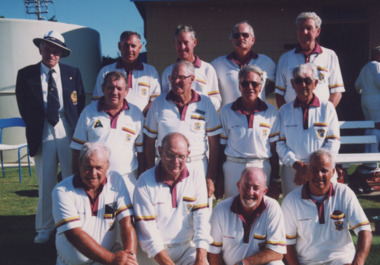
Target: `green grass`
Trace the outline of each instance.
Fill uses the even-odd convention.
[[[48,265],[56,263],[56,252],[53,238],[48,244],[34,244],[33,241],[35,235],[34,226],[35,213],[38,199],[38,186],[34,169],[32,177],[29,176],[26,168],[23,168],[23,181],[19,183],[18,173],[18,169],[6,169],[6,178],[0,177],[0,265]],[[380,216],[380,195],[373,196],[367,195],[359,195],[359,200],[367,215],[370,220],[372,216]],[[366,263],[368,265],[380,265],[380,231],[375,231],[370,253]],[[353,235],[354,242],[356,242],[357,236]],[[354,171],[350,167],[349,174]],[[374,229],[374,223],[372,222],[373,231]]]

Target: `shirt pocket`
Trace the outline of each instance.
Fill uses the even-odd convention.
[[[326,123],[321,122],[317,122],[313,124],[312,130],[313,138],[319,141],[324,141],[326,137],[327,133],[328,124]]]
[[[134,144],[132,143],[134,143],[136,138],[137,138],[137,134],[135,126],[127,124],[126,124],[121,127],[120,135],[121,133],[121,139],[123,139],[128,143]]]
[[[205,120],[205,116],[200,114],[195,113],[191,115],[190,120],[190,130],[195,133],[201,133],[205,134],[206,129],[205,128],[206,125]]]
[[[145,98],[149,97],[150,88],[150,84],[146,82],[138,82],[138,96],[141,97]]]
[[[340,231],[344,231],[345,226],[346,222],[345,214],[342,211],[338,210],[334,210],[334,211],[330,216],[329,221],[332,222],[331,228],[332,230],[337,232]]]
[[[329,72],[328,68],[323,66],[318,66],[317,64],[318,80],[318,84],[323,84],[327,83],[329,76]]]
[[[256,134],[259,138],[260,139],[268,139],[270,132],[271,127],[270,124],[261,122],[259,124],[259,130],[256,130]]]

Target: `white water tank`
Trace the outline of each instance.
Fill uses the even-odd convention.
[[[67,47],[71,49],[71,56],[60,59],[60,62],[79,68],[81,72],[86,94],[86,103],[90,102],[92,93],[101,64],[100,34],[95,30],[90,28],[77,25],[55,22],[20,19],[6,19],[0,18],[0,114],[0,118],[20,117],[15,96],[15,85],[18,70],[28,65],[35,64],[41,60],[41,56],[38,49],[33,43],[33,39],[37,37],[43,38],[44,34],[50,30],[54,30],[60,32],[65,39]],[[11,144],[16,143],[26,142],[24,129],[9,129],[4,136],[4,140]],[[6,162],[13,163],[17,161],[17,153],[8,151],[4,153]]]

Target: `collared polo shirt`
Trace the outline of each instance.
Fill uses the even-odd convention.
[[[338,258],[346,256],[348,260],[352,261],[355,254],[355,248],[350,233],[350,229],[353,229],[357,235],[361,231],[371,231],[371,226],[356,196],[352,190],[344,184],[336,183],[332,185],[323,202],[323,207],[319,207],[311,198],[310,192],[307,187],[307,183],[288,194],[283,201],[281,207],[284,215],[286,231],[287,245],[295,245],[300,264],[324,264]]]
[[[157,70],[152,66],[138,61],[135,68],[129,72],[124,69],[120,59],[118,61],[112,64],[104,66],[100,71],[97,77],[96,84],[93,93],[92,100],[99,100],[103,96],[102,85],[105,77],[107,73],[114,71],[119,71],[124,74],[127,78],[128,83],[129,91],[126,98],[127,101],[135,105],[142,111],[150,101],[154,101],[157,96],[161,94],[161,89],[159,77]]]
[[[295,48],[285,53],[280,57],[277,68],[276,79],[276,86],[275,93],[284,96],[286,102],[290,102],[296,98],[296,94],[291,83],[291,79],[293,78],[292,71],[294,68],[301,64],[309,63],[313,63],[316,65],[318,72],[318,84],[314,91],[320,100],[328,100],[331,93],[341,92],[345,91],[338,58],[334,51],[321,46],[317,43],[315,48],[310,54],[306,55],[303,53],[300,47]]]
[[[222,100],[222,107],[236,100],[241,94],[239,88],[239,83],[238,74],[240,70],[242,65],[238,64],[236,60],[233,60],[233,52],[232,54],[220,56],[212,61],[211,64],[214,68],[218,76],[219,90],[221,94]],[[257,65],[265,72],[264,77],[263,84],[265,84],[267,79],[268,79],[274,82],[276,73],[276,65],[273,60],[269,57],[263,54],[257,54],[252,51],[250,61],[246,64],[253,65]],[[259,97],[265,102],[265,88],[264,86]]]
[[[218,115],[211,101],[207,96],[200,95],[192,89],[192,100],[182,108],[178,108],[177,104],[172,100],[174,99],[173,92],[166,93],[159,96],[151,106],[146,118],[144,128],[144,133],[151,138],[157,138],[157,146],[160,146],[164,136],[172,132],[178,132],[184,134],[190,143],[190,157],[194,156],[205,155],[208,149],[207,142],[207,137],[217,135],[221,133],[222,129]]]
[[[192,85],[192,89],[196,91],[197,93],[208,96],[211,100],[217,112],[220,108],[221,104],[221,96],[219,92],[218,81],[217,76],[215,70],[212,65],[206,62],[201,60],[198,56],[195,56],[195,61],[193,62],[195,73],[195,79]],[[172,73],[172,70],[175,64],[172,64],[165,69],[162,75],[162,93],[170,92],[171,88],[171,84],[169,78]]]
[[[239,196],[235,196],[227,199],[218,204],[213,210],[211,221],[211,234],[214,240],[209,249],[209,252],[216,254],[222,253],[225,264],[235,264],[245,258],[247,258],[266,248],[268,248],[278,253],[286,254],[285,230],[282,212],[278,202],[271,198],[264,196],[263,200],[256,211],[254,220],[251,226],[247,225],[242,215],[242,208]],[[276,261],[269,264],[283,264],[282,261]]]
[[[134,197],[134,207],[136,218],[136,224],[138,236],[143,250],[147,252],[149,257],[153,257],[165,248],[165,244],[179,243],[193,240],[196,248],[203,248],[207,249],[212,240],[210,233],[210,226],[209,222],[210,212],[208,208],[208,202],[206,184],[205,179],[203,175],[193,175],[186,170],[180,177],[181,180],[175,184],[176,194],[176,207],[173,207],[173,188],[162,181],[163,177],[156,168],[162,167],[160,163],[158,165],[144,172],[140,177],[135,188]]]
[[[320,100],[315,94],[315,104],[309,106],[307,114],[307,126],[305,125],[306,121],[304,117],[304,112],[301,106],[293,101],[286,104],[279,109],[279,121],[280,137],[276,144],[276,149],[280,159],[283,164],[291,168],[295,161],[306,161],[311,153],[321,148],[325,148],[329,150],[335,155],[338,153],[340,146],[340,132],[339,123],[335,109],[331,102]],[[317,98],[319,102],[319,106],[316,105]]]
[[[124,181],[120,175],[114,172],[110,172],[107,176],[107,180],[104,184],[102,191],[98,194],[96,211],[94,213],[94,206],[78,178],[73,176],[66,178],[55,187],[52,194],[53,206],[53,215],[57,230],[56,241],[57,252],[63,259],[71,264],[83,264],[90,261],[87,257],[80,253],[67,239],[64,232],[79,227],[88,234],[105,249],[110,250],[115,246],[118,232],[120,231],[115,227],[115,222],[118,222],[124,218],[133,215],[132,206],[127,188],[126,187]]]
[[[223,107],[220,113],[220,117],[223,128],[220,138],[220,142],[222,145],[226,145],[225,154],[229,156],[243,158],[257,158],[266,159],[271,157],[270,143],[279,139],[279,131],[277,118],[278,114],[275,107],[266,103],[258,98],[257,109],[251,113],[247,113],[244,109],[241,96],[236,101]]]
[[[136,152],[143,152],[143,128],[144,118],[140,110],[135,106],[125,101],[123,109],[114,117],[105,111],[102,100],[93,102],[83,110],[79,118],[70,147],[77,150],[81,149],[84,143],[89,142],[99,142],[111,149],[110,162],[110,166],[109,170],[113,170],[123,175],[132,172],[138,168],[138,164]]]

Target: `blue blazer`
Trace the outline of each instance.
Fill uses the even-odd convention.
[[[16,97],[19,111],[26,125],[26,137],[31,157],[36,154],[41,144],[44,125],[46,117],[46,113],[43,100],[41,79],[40,66],[41,62],[36,64],[28,66],[18,71],[16,86]],[[60,63],[59,66],[60,68],[62,84],[64,109],[65,115],[72,129],[70,137],[71,139],[76,126],[78,118],[85,105],[85,94],[81,76],[79,69]]]

